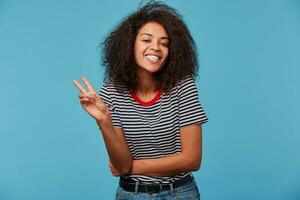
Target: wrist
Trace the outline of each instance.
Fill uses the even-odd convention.
[[[132,165],[130,174],[136,175],[137,174],[142,174],[143,173],[140,167],[139,168],[140,164],[139,166],[141,160],[132,160]]]
[[[96,120],[97,126],[98,124],[99,129],[103,130],[104,129],[111,129],[113,128],[112,121],[107,119],[103,119],[101,120]]]

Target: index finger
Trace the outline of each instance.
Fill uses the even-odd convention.
[[[96,93],[89,81],[84,77],[82,77],[82,79],[86,85],[89,91],[89,93]]]
[[[82,92],[80,93],[87,94],[87,91],[85,89],[78,81],[74,80],[73,81],[73,82],[77,88]]]

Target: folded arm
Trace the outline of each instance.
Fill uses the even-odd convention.
[[[109,122],[108,125],[104,122],[101,123],[97,122],[101,130],[102,134],[111,163],[115,166],[117,166],[116,169],[121,174],[127,174],[130,172],[132,165],[132,157],[123,132],[122,128],[114,128]]]
[[[180,173],[185,172],[192,171],[196,171],[200,168],[202,155],[202,129],[200,124],[195,124],[180,128],[181,147],[182,149],[181,153],[176,154],[161,158],[150,159],[132,160],[132,166],[130,174],[138,174],[152,176],[173,176]],[[119,173],[115,170],[113,165],[110,165],[113,175],[117,176],[120,175],[125,175]]]
[[[127,173],[131,170],[132,160],[131,154],[125,139],[123,131],[121,128],[114,128],[113,125],[111,115],[108,106],[104,102],[101,97],[97,94],[92,86],[85,76],[81,78],[85,84],[87,88],[84,88],[77,80],[73,80],[73,82],[80,91],[79,95],[78,95],[80,99],[80,103],[82,107],[89,115],[95,119],[102,133],[108,154],[113,165],[117,166],[117,170],[121,173]]]

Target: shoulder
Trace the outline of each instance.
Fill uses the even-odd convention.
[[[108,82],[104,82],[102,85],[101,89],[109,90],[113,90],[116,89],[115,83],[112,81],[106,81]]]
[[[184,87],[190,85],[195,85],[195,80],[194,78],[190,76],[187,76],[185,77],[181,80],[177,82],[177,86],[180,87]]]
[[[101,90],[100,88],[100,93],[102,92],[111,93],[120,92],[118,93],[125,91],[126,91],[126,87],[122,85],[118,85],[116,82],[112,81],[106,81],[108,82],[104,82],[102,85]]]
[[[112,101],[119,101],[120,99],[124,99],[128,98],[129,91],[128,90],[126,86],[119,85],[112,81],[106,81],[108,82],[104,82],[99,92],[99,94],[101,97],[108,98]]]
[[[197,88],[196,87],[195,79],[191,76],[187,76],[177,82],[173,89],[174,90],[178,91],[179,93],[193,89]]]

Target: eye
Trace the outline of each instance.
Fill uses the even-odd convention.
[[[144,39],[141,41],[148,43],[151,41],[148,39]]]
[[[168,47],[169,46],[169,42],[161,42],[160,44],[164,46],[164,47]]]

